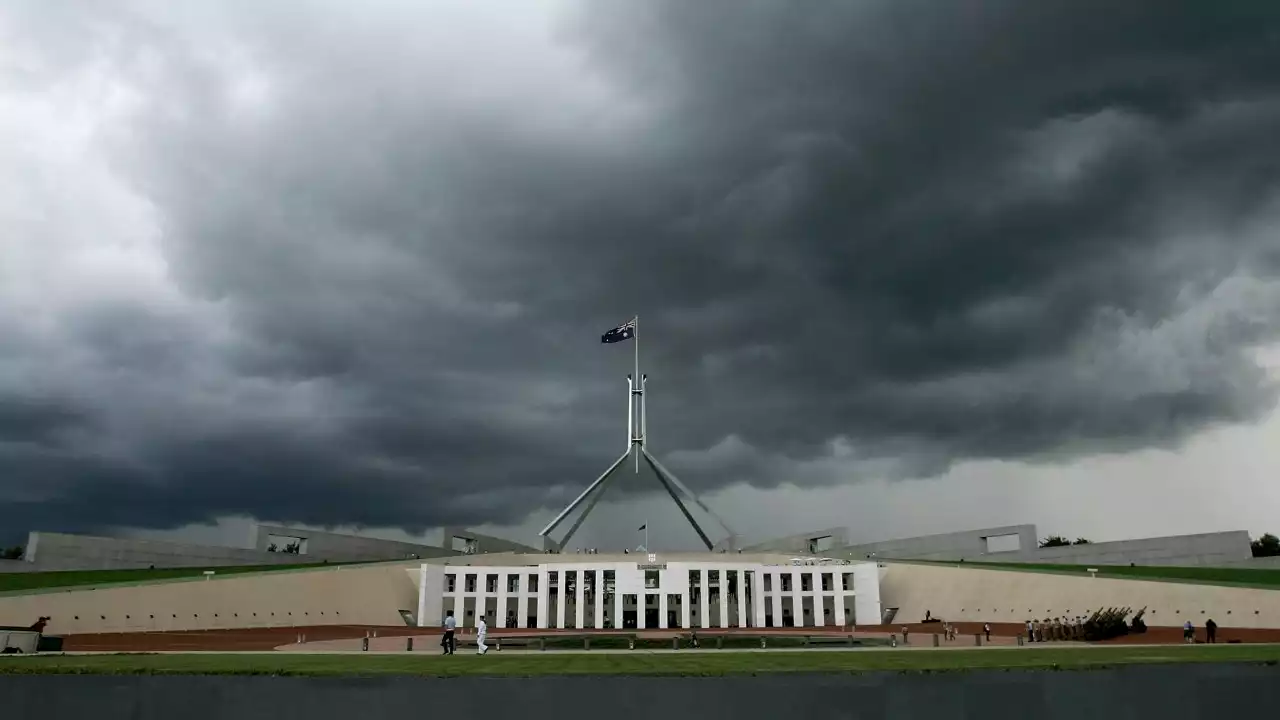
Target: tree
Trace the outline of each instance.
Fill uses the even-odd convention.
[[[1257,539],[1251,542],[1252,557],[1275,557],[1280,556],[1280,537],[1270,533],[1266,533]]]
[[[1080,545],[1091,544],[1090,540],[1086,538],[1078,538],[1070,544],[1075,545]]]
[[[1059,535],[1053,535],[1046,538],[1040,542],[1039,547],[1043,548],[1068,546],[1072,543],[1064,537]]]
[[[0,551],[0,559],[15,560],[19,560],[23,558],[24,554],[24,546],[15,546],[1,550]]]

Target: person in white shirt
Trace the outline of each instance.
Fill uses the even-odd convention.
[[[476,654],[482,655],[486,653],[488,648],[485,642],[487,631],[487,626],[483,617],[479,617],[478,620],[476,641],[478,648],[478,653]]]

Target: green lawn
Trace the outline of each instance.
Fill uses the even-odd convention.
[[[791,672],[848,673],[875,671],[956,671],[972,669],[1082,669],[1117,665],[1186,662],[1280,662],[1280,645],[1222,645],[1206,646],[975,649],[971,650],[811,651],[784,652],[590,653],[494,653],[481,658],[470,652],[449,657],[432,654],[363,655],[249,654],[136,654],[0,657],[0,674],[224,674],[247,675],[335,675],[358,676],[397,674],[445,677],[459,676],[622,675],[709,676]]]
[[[1280,569],[1147,566],[1083,565],[1071,565],[1040,563],[1018,563],[976,562],[967,561],[963,563],[947,562],[941,564],[999,569],[1022,570],[1086,575],[1089,568],[1097,568],[1099,577],[1111,577],[1213,584],[1236,585],[1280,589]]]
[[[143,583],[155,581],[188,578],[201,578],[205,570],[212,570],[220,575],[293,569],[324,566],[314,563],[187,568],[140,569],[0,573],[0,592],[7,592],[51,588],[126,583]]]

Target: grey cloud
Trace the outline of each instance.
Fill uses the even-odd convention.
[[[1155,2],[990,2],[956,5],[889,0],[829,6],[730,2],[588,3],[547,24],[560,43],[539,56],[503,57],[496,23],[457,19],[475,37],[450,56],[413,30],[451,20],[430,6],[376,6],[338,31],[334,4],[203,10],[200,19],[155,8],[112,19],[132,44],[115,66],[146,98],[129,121],[108,134],[113,163],[162,215],[164,257],[183,294],[224,314],[226,338],[209,342],[207,322],[190,326],[199,339],[180,344],[143,318],[124,335],[96,331],[111,319],[87,314],[66,341],[104,362],[125,365],[163,385],[132,401],[128,418],[111,413],[112,381],[88,402],[124,440],[114,446],[142,474],[78,464],[85,490],[42,505],[47,521],[82,527],[103,512],[127,525],[168,527],[233,513],[313,523],[425,527],[446,522],[519,522],[528,508],[567,500],[621,445],[622,382],[631,349],[597,345],[599,333],[638,310],[655,441],[692,485],[705,490],[742,480],[767,485],[782,481],[790,464],[828,457],[836,437],[875,471],[901,476],[937,473],[958,459],[1059,457],[1177,442],[1211,423],[1252,421],[1275,404],[1275,391],[1248,351],[1276,337],[1274,220],[1280,112],[1280,10],[1248,2],[1219,9]],[[1259,286],[1259,297],[1224,301],[1219,290],[1246,277]],[[259,75],[264,103],[235,92]]]

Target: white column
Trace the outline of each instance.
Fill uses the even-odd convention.
[[[718,582],[719,602],[719,627],[724,628],[729,628],[728,607],[728,571],[723,566],[718,570],[719,584]]]
[[[484,616],[487,605],[488,594],[487,593],[486,573],[481,572],[476,574],[474,619],[472,625],[474,627],[478,627],[480,621]]]
[[[517,599],[518,606],[517,611],[517,628],[527,628],[528,620],[527,621],[529,590],[529,579],[527,570],[523,570],[519,573]]]
[[[748,627],[749,624],[745,609],[746,607],[746,572],[742,570],[737,570],[737,595],[736,599],[737,603],[736,611],[737,613],[738,627]]]
[[[843,588],[843,581],[842,574],[836,574],[835,592],[833,599],[835,603],[834,616],[836,624],[842,628],[846,625],[846,620],[845,607],[846,597]]]
[[[585,627],[585,580],[587,571],[580,569],[576,571],[576,622],[576,626],[579,630]]]
[[[681,571],[686,574],[682,585],[683,589],[681,597],[681,628],[688,629],[691,625],[691,588],[688,579],[688,569]]]
[[[648,592],[646,588],[642,584],[641,590],[637,595],[637,614],[636,629],[645,629]]]
[[[593,628],[602,629],[605,627],[604,622],[604,571],[599,569],[595,571],[595,594],[594,601],[595,605],[594,620]]]
[[[668,629],[668,597],[666,592],[660,592],[659,597],[659,618],[658,629]]]
[[[706,628],[711,628],[709,614],[709,576],[707,568],[699,571],[700,582],[699,595],[700,606],[699,611],[700,618],[699,627]]]
[[[793,622],[795,627],[800,627],[804,626],[801,586],[801,578],[802,572],[797,570],[793,570],[790,572],[792,587],[791,593],[793,602]]]
[[[814,625],[818,627],[822,627],[826,626],[825,615],[824,596],[822,586],[822,571],[815,571],[813,575],[813,609]]]
[[[772,592],[770,593],[771,607],[774,627],[783,627],[782,608],[782,583],[781,585],[782,572],[770,571]]]
[[[549,605],[549,596],[550,592],[549,577],[549,572],[545,566],[540,566],[538,572],[538,585],[536,606],[537,610],[537,628],[542,629],[550,628]]]
[[[506,623],[508,608],[508,596],[509,572],[498,572],[498,596],[495,617],[495,626],[501,628],[506,627]]]
[[[557,581],[557,597],[556,620],[556,626],[559,630],[565,628],[566,597],[567,581],[565,570],[558,570]]]
[[[752,578],[752,590],[751,595],[752,609],[755,619],[754,626],[760,628],[765,627],[765,608],[763,588],[763,571],[754,570],[749,572]]]
[[[615,567],[614,611],[613,609],[613,629],[621,629],[623,626],[623,595],[619,576],[619,572]]]

